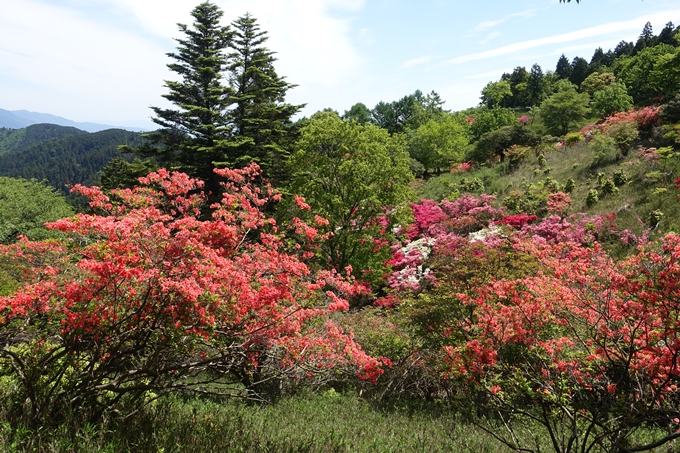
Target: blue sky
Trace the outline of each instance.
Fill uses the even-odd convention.
[[[590,58],[597,47],[612,48],[622,39],[635,40],[648,20],[657,34],[669,20],[680,25],[680,2],[674,0],[584,0],[580,3],[560,4],[555,0],[214,0],[224,11],[226,24],[249,10],[270,34],[269,48],[278,53],[277,72],[299,86],[289,93],[289,102],[307,104],[304,115],[329,106],[341,112],[360,101],[371,107],[381,100],[392,101],[416,90],[440,92],[447,109],[457,110],[476,105],[483,85],[518,66],[530,67],[538,62],[544,71],[553,70],[560,54]],[[23,109],[54,114],[76,120],[135,126],[150,125],[151,105],[163,106],[163,79],[172,78],[165,53],[175,50],[176,22],[191,23],[189,13],[199,0],[0,0],[0,108],[11,110]]]

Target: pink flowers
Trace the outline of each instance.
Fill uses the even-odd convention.
[[[570,196],[566,193],[560,191],[556,193],[550,194],[548,196],[547,207],[547,211],[554,214],[560,214],[566,211],[568,207],[572,202]]]

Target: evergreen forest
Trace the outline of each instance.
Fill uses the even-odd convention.
[[[504,452],[607,453],[680,451],[680,176],[680,28],[670,22],[656,34],[648,21],[635,42],[622,41],[613,49],[594,49],[591,58],[561,55],[553,68],[519,66],[483,87],[478,105],[452,112],[437,91],[418,91],[370,107],[359,101],[342,113],[329,108],[306,117],[285,96],[295,86],[276,70],[276,53],[267,47],[268,33],[249,12],[229,22],[219,7],[207,0],[191,10],[192,24],[178,24],[175,52],[167,54],[174,79],[163,82],[170,107],[151,107],[156,130],[143,134],[114,129],[93,133],[47,123],[0,131],[0,452],[122,451],[335,452]]]

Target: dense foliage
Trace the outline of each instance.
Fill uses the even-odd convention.
[[[50,124],[38,124],[19,129],[0,129],[0,155],[19,152],[27,148],[40,142],[54,138],[58,138],[70,135],[83,134],[87,132],[71,127],[67,127]]]
[[[267,37],[250,14],[222,27],[220,9],[206,1],[193,10],[194,25],[179,27],[183,35],[170,67],[182,80],[167,83],[172,109],[154,109],[161,129],[149,135],[154,143],[136,149],[151,160],[115,160],[80,167],[99,167],[104,188],[75,186],[92,201],[83,214],[60,209],[64,200],[37,182],[5,179],[7,196],[0,194],[6,245],[0,246],[0,412],[11,427],[91,421],[120,420],[136,411],[146,417],[181,401],[165,394],[181,391],[189,407],[200,402],[195,395],[269,399],[311,389],[336,398],[340,391],[385,404],[408,400],[445,409],[461,425],[463,419],[512,451],[623,452],[672,448],[679,435],[680,273],[680,201],[680,86],[678,29],[670,22],[657,37],[648,22],[636,42],[622,42],[612,50],[597,49],[591,59],[559,57],[554,71],[519,66],[484,87],[480,105],[461,112],[447,112],[438,94],[419,92],[369,108],[359,101],[341,116],[329,109],[291,123],[299,107],[284,102],[291,86],[275,72],[273,53],[264,47]],[[99,135],[44,126],[0,133],[0,169],[33,168],[28,176],[42,178],[41,168],[60,173],[64,142],[91,158],[110,150],[108,141],[87,154],[79,148]],[[139,138],[110,130],[106,136],[119,143]],[[259,162],[281,192],[261,178]],[[54,238],[37,223],[65,216],[49,224]],[[50,183],[87,179],[71,175]]]
[[[55,222],[50,226],[71,236],[68,242],[33,242],[26,240],[0,249],[4,260],[26,269],[14,294],[0,298],[1,335],[0,370],[5,387],[16,389],[4,395],[11,413],[32,425],[59,420],[64,411],[78,411],[96,420],[109,410],[133,410],[162,394],[183,389],[243,397],[257,396],[264,385],[287,375],[300,379],[339,365],[358,367],[360,377],[374,381],[381,372],[379,361],[366,355],[351,337],[327,318],[332,312],[349,308],[342,295],[351,295],[354,287],[333,271],[313,272],[295,256],[285,252],[285,239],[259,209],[270,198],[279,198],[270,188],[253,186],[259,170],[255,164],[241,171],[224,169],[217,172],[226,179],[224,196],[208,221],[195,218],[205,198],[200,190],[202,183],[183,174],[160,171],[141,179],[139,188],[114,191],[111,199],[96,188],[78,186],[74,189],[89,197],[95,214],[81,214]],[[297,228],[308,228],[299,221]]]
[[[413,179],[403,141],[396,137],[391,137],[385,130],[371,124],[363,125],[342,120],[335,113],[323,112],[315,115],[303,129],[290,165],[292,176],[290,191],[303,197],[312,209],[301,216],[311,222],[320,214],[325,220],[316,220],[318,230],[326,236],[318,245],[317,256],[322,264],[341,271],[347,266],[352,266],[356,276],[378,282],[385,271],[383,262],[388,259],[390,232],[399,214],[400,205],[412,196],[407,184]]]
[[[19,151],[9,153],[0,156],[0,175],[28,179],[45,180],[53,187],[67,195],[71,186],[75,184],[91,184],[97,181],[99,171],[114,158],[121,155],[118,149],[120,145],[138,146],[143,142],[138,133],[115,129],[111,129],[95,133],[83,133],[68,134],[60,138],[44,139]],[[43,125],[35,125],[26,129],[36,128]],[[70,129],[54,126],[57,130]]]
[[[293,86],[277,75],[273,65],[275,59],[272,52],[262,45],[267,41],[267,33],[260,30],[255,18],[248,14],[234,21],[231,27],[219,25],[223,13],[218,6],[204,1],[191,12],[195,22],[190,26],[178,24],[184,37],[178,40],[178,51],[167,55],[175,61],[167,66],[180,77],[181,81],[165,81],[170,93],[163,96],[173,104],[173,108],[153,108],[155,115],[152,119],[162,128],[144,136],[152,143],[134,150],[140,156],[154,158],[162,165],[186,172],[206,181],[208,191],[217,194],[220,189],[218,180],[212,170],[216,166],[242,167],[256,161],[268,177],[279,180],[294,134],[291,118],[302,107],[285,103],[285,93]]]
[[[47,222],[51,222],[73,214],[73,210],[67,203],[65,199],[52,188],[33,180],[27,180],[4,177],[0,177],[0,243],[7,243],[15,241],[21,235],[33,240],[44,239],[55,235],[42,226]]]

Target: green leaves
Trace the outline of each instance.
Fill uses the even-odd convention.
[[[550,132],[557,135],[565,135],[569,130],[570,125],[582,119],[588,112],[589,95],[586,93],[578,93],[575,89],[570,87],[559,91],[549,98],[544,101],[541,105],[541,114],[544,122]]]
[[[63,217],[73,215],[73,210],[63,197],[47,186],[34,180],[30,180],[0,177],[0,243],[6,243],[13,242],[20,234],[32,239],[43,239],[51,237],[55,237],[55,233],[49,231],[43,227],[44,223],[56,220]]]
[[[412,178],[409,166],[409,159],[400,136],[390,137],[387,131],[376,126],[344,121],[334,113],[325,112],[314,115],[304,128],[295,153],[291,158],[290,167],[293,176],[289,191],[305,197],[314,212],[328,219],[327,231],[332,235],[321,246],[321,260],[339,270],[350,264],[357,270],[364,270],[376,266],[380,267],[387,257],[378,251],[389,249],[376,241],[388,232],[397,211],[392,211],[409,198],[411,194],[407,184]]]

